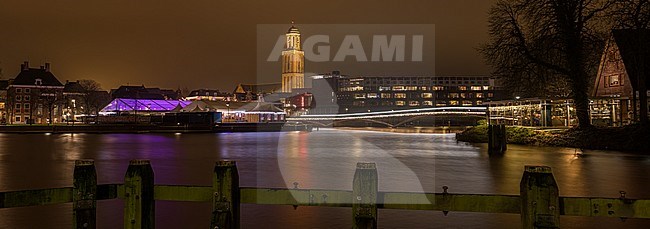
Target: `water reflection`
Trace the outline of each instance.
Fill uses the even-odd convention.
[[[594,196],[617,197],[620,190],[625,190],[630,198],[650,198],[650,176],[650,157],[603,151],[589,151],[577,157],[574,149],[518,146],[510,145],[508,152],[501,156],[491,156],[486,153],[486,146],[457,143],[452,135],[404,134],[330,130],[323,129],[312,133],[287,132],[283,133],[173,134],[49,135],[16,135],[0,134],[0,190],[11,190],[71,186],[73,160],[95,158],[99,183],[121,183],[129,160],[139,158],[151,158],[155,173],[155,183],[162,184],[210,185],[214,161],[222,159],[238,160],[242,186],[281,187],[293,187],[293,182],[299,182],[301,188],[351,189],[356,162],[374,162],[378,164],[380,190],[421,192],[439,192],[444,184],[454,193],[517,194],[524,165],[539,164],[552,166],[562,196]],[[265,206],[243,205],[244,228],[274,227],[289,228],[321,227],[326,228],[350,227],[350,209],[314,208],[301,207],[295,210],[290,206]],[[519,228],[519,215],[452,213],[446,217],[438,212],[382,211],[380,226],[387,228]],[[0,228],[40,228],[45,224],[49,228],[70,228],[70,205],[58,205],[53,207],[8,209],[0,209]],[[200,228],[209,223],[209,204],[200,203],[196,204],[161,202],[157,205],[157,225],[161,228]],[[595,219],[576,217],[562,217],[562,228],[596,228],[605,226],[612,228],[649,228],[649,220],[629,220],[623,223],[616,219]],[[101,225],[105,228],[121,228],[121,201],[101,201],[98,212]],[[31,219],[35,213],[40,216],[38,222]]]

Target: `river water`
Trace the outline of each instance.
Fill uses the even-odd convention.
[[[118,134],[96,135],[90,134],[38,135],[0,134],[0,191],[61,187],[71,186],[74,159],[95,159],[99,183],[122,183],[130,159],[150,159],[154,168],[156,184],[210,185],[214,162],[221,159],[237,160],[242,186],[273,187],[293,187],[293,182],[298,182],[300,188],[351,189],[356,162],[376,162],[378,169],[380,191],[441,192],[442,185],[449,186],[450,193],[519,194],[519,185],[524,165],[547,165],[552,167],[562,196],[583,196],[618,197],[619,191],[625,190],[630,198],[650,198],[650,156],[606,151],[589,151],[577,157],[574,149],[543,147],[511,146],[505,155],[496,157],[487,155],[485,144],[472,145],[456,142],[454,135],[432,134],[403,134],[345,130],[323,129],[313,132],[192,134]],[[351,228],[351,208],[333,208],[244,205],[241,210],[242,228]],[[379,210],[379,228],[520,228],[519,214],[484,214],[451,212],[445,217],[441,212],[423,211]],[[0,209],[0,228],[71,228],[71,204],[49,206]],[[205,228],[209,226],[210,204],[156,201],[156,228]],[[650,228],[650,220],[622,220],[615,218],[561,217],[562,228]],[[101,228],[121,228],[123,202],[118,199],[98,202],[98,223]]]

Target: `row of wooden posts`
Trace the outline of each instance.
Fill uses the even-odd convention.
[[[377,169],[375,163],[358,163],[354,174],[352,191],[338,190],[313,190],[293,188],[289,189],[253,188],[240,187],[237,165],[234,161],[218,161],[214,169],[212,186],[180,186],[154,185],[154,173],[149,160],[134,160],[130,162],[123,184],[97,185],[97,178],[94,160],[80,160],[75,162],[73,187],[5,192],[0,192],[0,208],[5,208],[73,202],[73,228],[96,228],[96,214],[97,200],[123,198],[125,202],[124,207],[124,229],[155,228],[155,200],[196,201],[212,201],[212,211],[210,228],[240,228],[240,203],[307,206],[352,207],[352,228],[378,228],[377,209],[437,210],[445,212],[456,211],[521,214],[522,228],[559,228],[560,215],[650,218],[650,200],[628,200],[622,192],[621,198],[559,197],[558,187],[550,167],[542,166],[526,166],[520,185],[520,195],[449,194],[446,186],[443,193],[425,193],[379,192]]]

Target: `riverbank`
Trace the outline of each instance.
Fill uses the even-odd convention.
[[[645,152],[650,152],[650,129],[635,125],[621,127],[594,127],[583,129],[540,129],[525,127],[507,127],[507,140],[508,144],[530,145],[537,146],[550,146],[567,147],[585,149]],[[488,143],[487,129],[487,125],[480,125],[469,129],[457,134],[457,140],[460,141],[474,143]]]
[[[380,132],[399,133],[403,133],[412,134],[416,133],[435,134],[447,134],[460,133],[466,130],[466,127],[417,127],[395,128],[391,128],[369,127],[338,127],[335,129],[344,130],[350,130],[371,131]]]
[[[0,133],[34,134],[45,133],[54,134],[77,133],[102,134],[121,133],[209,133],[232,132],[268,132],[291,131],[311,131],[311,126],[303,125],[293,125],[285,123],[221,123],[215,126],[197,125],[166,126],[147,124],[126,124],[82,125],[8,125],[0,126]]]

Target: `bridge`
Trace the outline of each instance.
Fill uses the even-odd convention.
[[[471,125],[482,119],[486,118],[487,107],[436,107],[434,108],[423,108],[399,110],[370,112],[341,114],[308,114],[287,118],[287,121],[299,122],[311,124],[318,126],[374,126],[389,127],[393,128],[411,125],[446,126],[447,125]]]

